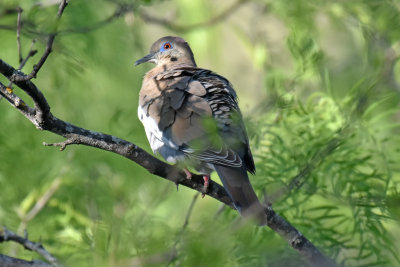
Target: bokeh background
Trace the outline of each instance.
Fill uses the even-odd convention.
[[[213,70],[229,79],[236,89],[249,134],[258,172],[251,180],[260,196],[266,195],[276,211],[290,222],[328,256],[347,266],[400,266],[400,167],[399,109],[400,93],[400,2],[387,0],[313,1],[228,0],[224,1],[177,0],[173,1],[139,0],[71,0],[62,17],[53,52],[34,81],[47,98],[54,115],[84,128],[111,134],[130,141],[150,151],[142,126],[137,117],[138,93],[144,73],[151,68],[150,64],[133,67],[134,61],[147,54],[153,41],[165,35],[179,35],[190,43],[198,66]],[[174,184],[152,176],[139,166],[117,155],[84,146],[71,146],[61,153],[56,147],[43,147],[42,142],[60,142],[62,138],[53,134],[39,131],[5,101],[0,100],[0,224],[22,234],[26,228],[32,241],[40,241],[67,266],[307,266],[303,259],[283,239],[270,229],[248,225],[237,227],[238,214],[208,197],[196,198],[187,228],[183,226],[195,193],[181,186],[177,192]],[[0,58],[17,68],[18,54],[16,42],[17,6],[22,8],[22,52],[26,55],[34,38],[38,52],[22,70],[28,74],[43,52],[47,36],[54,28],[58,1],[2,0],[0,4]],[[2,243],[0,253],[28,259],[40,257],[14,244]],[[15,92],[31,103],[21,90],[15,88]],[[0,77],[1,83],[8,84],[4,77]]]

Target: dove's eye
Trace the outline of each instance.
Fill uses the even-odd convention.
[[[167,42],[165,43],[164,43],[162,48],[164,48],[161,50],[167,50],[171,48],[172,48],[172,47],[171,43]]]

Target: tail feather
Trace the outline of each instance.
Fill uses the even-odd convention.
[[[239,167],[230,167],[218,165],[214,165],[215,169],[219,176],[224,186],[232,200],[236,208],[243,217],[249,217],[255,219],[261,225],[266,225],[266,216],[263,205],[259,201],[250,183],[245,166]]]

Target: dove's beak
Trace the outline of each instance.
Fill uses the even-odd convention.
[[[155,57],[155,53],[151,53],[147,55],[140,59],[135,62],[135,66],[136,66],[143,63],[148,62],[156,63]]]

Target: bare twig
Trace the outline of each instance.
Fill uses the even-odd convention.
[[[24,246],[25,250],[26,249],[37,253],[47,260],[52,266],[60,266],[57,259],[45,249],[41,243],[34,242],[30,241],[27,237],[22,237],[4,227],[0,231],[0,242],[13,241],[18,243]]]
[[[19,57],[19,65],[20,63],[18,70],[21,70],[25,65],[29,58],[36,54],[37,52],[38,51],[33,49],[35,41],[36,40],[32,40],[31,46],[29,51],[27,55],[24,59],[22,58],[21,43],[20,39],[21,25],[21,18],[22,8],[18,8],[17,31],[17,45]],[[8,87],[11,91],[13,82],[11,81],[10,81],[7,87],[7,89]],[[0,94],[0,101],[3,97],[2,94],[1,96]]]
[[[58,176],[53,180],[51,184],[47,190],[37,201],[33,207],[29,211],[27,214],[19,214],[23,223],[23,226],[18,228],[20,228],[25,229],[26,224],[34,218],[45,206],[53,195],[58,189],[60,186],[62,182],[62,176]]]
[[[17,76],[16,75],[14,79],[10,80],[15,83],[19,81],[23,81],[30,80],[34,77],[35,79],[38,72],[41,68],[47,59],[51,52],[54,41],[57,34],[58,23],[60,18],[61,18],[63,12],[68,3],[68,0],[62,0],[59,6],[59,7],[56,18],[57,19],[56,26],[53,33],[50,34],[43,54],[38,63],[34,65],[33,69],[30,74],[22,76],[21,75]]]
[[[171,257],[167,265],[171,264],[172,262],[176,260],[178,256],[177,247],[182,238],[184,233],[186,229],[189,224],[189,220],[191,216],[194,206],[200,194],[201,193],[196,193],[193,197],[186,214],[184,222],[178,234],[175,242],[171,250],[171,255],[173,251],[174,253],[175,251],[175,257]]]
[[[18,70],[22,70],[22,69],[25,65],[27,61],[28,61],[30,57],[34,56],[37,52],[38,51],[34,49],[34,47],[36,40],[34,40],[36,39],[32,40],[31,44],[30,49],[26,57],[23,59],[18,68]]]
[[[43,194],[36,202],[34,206],[28,211],[21,209],[17,209],[17,213],[21,221],[18,227],[17,234],[21,234],[24,231],[26,231],[28,223],[44,208],[50,199],[60,186],[62,182],[62,176],[59,176],[54,179],[49,187]],[[10,249],[10,256],[15,256],[17,252],[17,247],[15,246]],[[69,168],[65,167],[61,171],[61,175]]]
[[[18,59],[19,64],[21,64],[23,60],[21,48],[20,31],[21,33],[21,15],[23,11],[23,9],[19,7],[17,9],[18,13],[17,22],[17,45],[18,53],[19,61]]]
[[[222,213],[225,209],[226,207],[226,205],[221,204],[214,216],[214,219],[217,219]]]
[[[177,259],[178,255],[177,245],[182,238],[182,236],[186,229],[189,223],[189,220],[193,210],[193,208],[200,194],[201,193],[196,193],[193,198],[190,204],[186,214],[184,222],[178,234],[177,233],[177,238],[172,247],[167,252],[154,254],[155,255],[136,257],[132,259],[124,260],[118,262],[119,265],[140,266],[147,265],[166,264],[167,266]]]
[[[59,31],[58,34],[75,33],[86,33],[100,28],[101,27],[110,23],[116,19],[124,15],[129,12],[133,11],[133,6],[128,4],[124,4],[120,3],[114,13],[112,14],[108,17],[100,21],[94,23],[90,25],[74,28],[64,29]]]
[[[140,15],[143,20],[150,23],[157,24],[174,31],[182,33],[190,31],[201,28],[212,26],[217,24],[225,20],[228,16],[232,15],[235,11],[245,3],[249,0],[238,0],[225,10],[219,14],[206,21],[201,22],[188,25],[177,24],[172,20],[170,20],[153,16],[141,10]]]
[[[198,198],[199,194],[200,193],[196,193],[193,197],[192,201],[187,211],[185,218],[185,220],[182,226],[181,230],[179,234],[181,236],[186,229],[189,223],[189,220],[193,210],[195,204]],[[177,240],[176,243],[180,241],[178,240]]]

